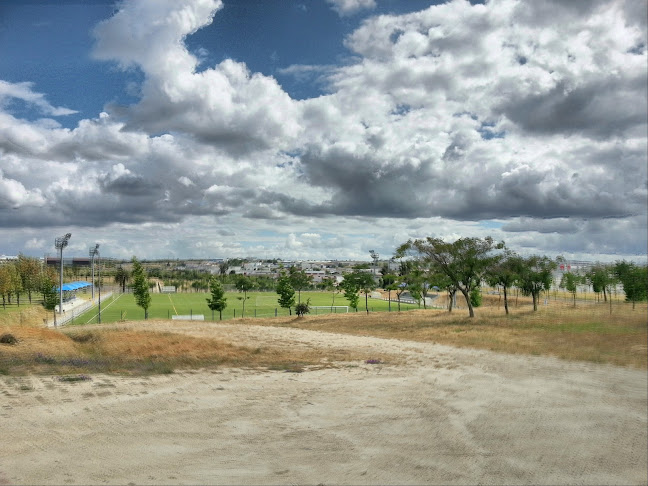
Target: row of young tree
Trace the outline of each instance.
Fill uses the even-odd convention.
[[[541,292],[550,290],[553,282],[553,273],[564,259],[560,258],[553,260],[546,256],[536,256],[522,257],[506,247],[504,242],[495,242],[491,237],[481,238],[462,238],[450,243],[437,238],[411,240],[401,245],[396,252],[396,257],[404,259],[399,276],[389,276],[388,288],[398,289],[407,286],[416,293],[425,295],[432,285],[447,291],[452,302],[457,291],[464,296],[470,317],[474,317],[474,295],[482,284],[502,287],[505,312],[509,314],[508,295],[511,288],[516,287],[525,295],[532,297],[533,309],[537,310]],[[647,267],[625,262],[608,265],[596,265],[583,275],[566,272],[560,285],[575,296],[578,284],[587,284],[593,287],[594,292],[603,292],[606,301],[616,284],[621,284],[628,301],[636,302],[647,299],[648,276]]]
[[[20,296],[26,292],[30,305],[34,294],[40,294],[43,302],[47,308],[53,309],[57,302],[57,295],[56,290],[58,274],[53,268],[44,266],[39,259],[20,254],[16,260],[3,263],[0,267],[0,292],[3,308],[14,301],[20,307]]]

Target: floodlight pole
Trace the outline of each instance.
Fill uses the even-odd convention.
[[[59,250],[60,271],[59,286],[59,314],[63,313],[62,305],[63,299],[63,291],[62,287],[63,283],[63,250],[68,244],[68,242],[71,236],[71,233],[68,233],[62,237],[57,237],[55,240],[55,248]]]
[[[100,254],[99,256],[99,284],[98,291],[99,289],[98,296],[98,323],[101,323],[101,267],[102,267]],[[99,246],[97,243],[97,247]],[[98,250],[97,253],[99,254]]]
[[[92,302],[94,302],[94,292],[95,280],[94,275],[95,277],[94,269],[95,261],[95,257],[99,252],[98,253],[99,244],[97,243],[93,249],[92,247],[89,251],[89,255],[92,259],[92,281],[91,294]]]

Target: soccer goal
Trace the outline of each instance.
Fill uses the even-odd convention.
[[[310,313],[317,315],[317,314],[336,313],[348,313],[349,306],[309,306]]]

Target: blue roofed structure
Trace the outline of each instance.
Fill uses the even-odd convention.
[[[62,290],[65,291],[74,291],[88,287],[90,287],[93,285],[91,283],[84,281],[75,281],[77,282],[66,283],[62,285]],[[60,287],[56,287],[56,291],[58,292]]]

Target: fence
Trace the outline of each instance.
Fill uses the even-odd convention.
[[[61,315],[57,313],[53,319],[47,319],[46,323],[47,327],[56,327],[65,325],[71,321],[94,307],[98,306],[98,301],[95,302],[91,301],[86,301],[80,305],[66,311]],[[106,300],[112,296],[113,291],[107,291],[101,298]]]

